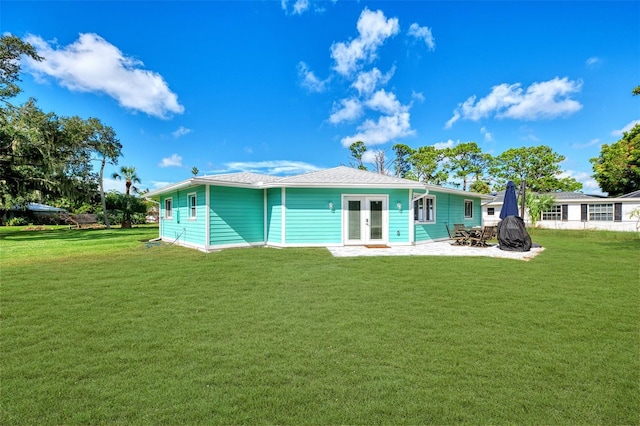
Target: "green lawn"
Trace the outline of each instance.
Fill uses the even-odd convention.
[[[207,254],[174,246],[144,244],[157,235],[157,229],[22,231],[0,228],[1,325],[0,334],[0,424],[354,424],[640,424],[640,339],[640,237],[631,233],[534,231],[532,238],[547,249],[529,262],[490,258],[409,257],[333,258],[325,249],[237,249]]]

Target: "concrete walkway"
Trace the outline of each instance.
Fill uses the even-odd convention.
[[[386,248],[368,248],[364,246],[351,246],[327,247],[334,257],[381,256],[473,256],[475,257],[480,256],[523,260],[528,261],[544,250],[543,247],[532,248],[529,252],[513,252],[500,250],[496,244],[486,248],[452,245],[450,241],[437,241],[411,246],[393,246]]]

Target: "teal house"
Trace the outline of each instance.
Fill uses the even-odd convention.
[[[240,173],[195,177],[148,193],[147,197],[159,202],[159,237],[165,241],[205,251],[234,247],[256,246],[297,247],[357,245],[413,245],[448,238],[447,225],[450,229],[455,222],[471,226],[482,225],[482,195],[341,166],[288,177],[282,177],[244,172]]]

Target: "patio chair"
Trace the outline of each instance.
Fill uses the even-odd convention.
[[[497,227],[495,226],[484,226],[480,233],[470,236],[469,239],[470,245],[480,247],[487,247],[489,246],[487,242],[489,240],[493,237]]]
[[[449,235],[454,242],[451,244],[460,245],[465,245],[469,243],[470,234],[466,228],[463,224],[454,224],[453,236]]]

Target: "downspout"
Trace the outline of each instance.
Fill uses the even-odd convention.
[[[263,189],[263,242],[266,247],[267,243],[268,235],[267,229],[268,231],[267,225],[268,227],[268,216],[267,212],[268,208],[267,197],[267,188]]]
[[[208,183],[205,187],[205,203],[206,207],[205,224],[205,249],[208,253],[211,245],[211,234],[210,225],[211,217],[210,194],[210,186]]]

